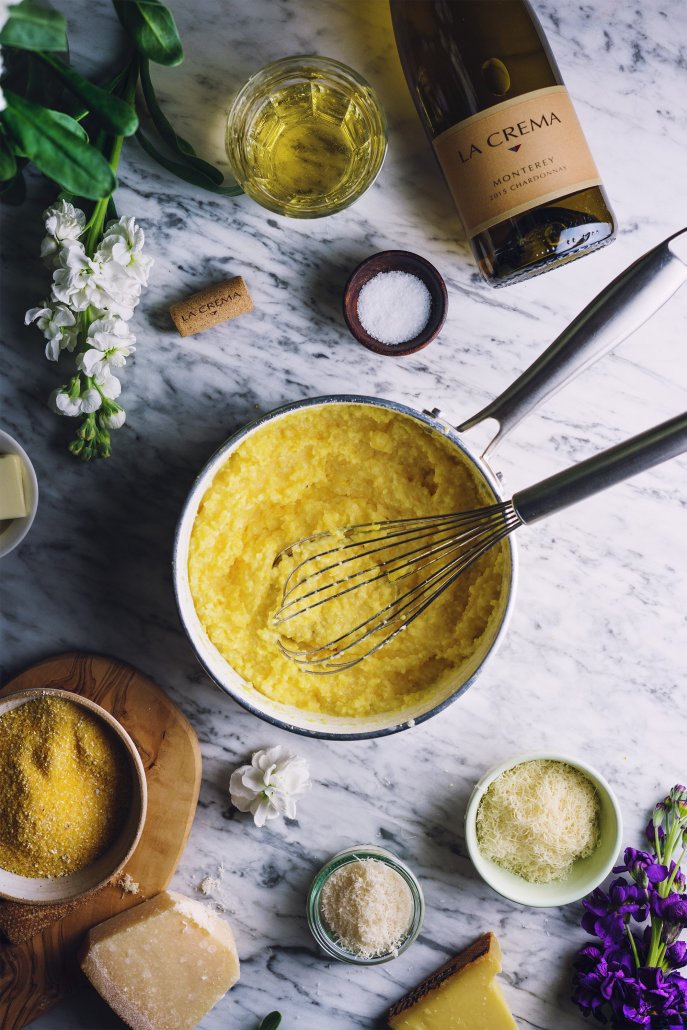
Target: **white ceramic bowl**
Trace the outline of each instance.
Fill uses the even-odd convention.
[[[556,907],[580,900],[601,884],[612,870],[622,846],[622,817],[618,801],[606,780],[595,770],[579,759],[551,752],[534,752],[512,758],[489,770],[475,786],[466,809],[465,820],[466,843],[470,857],[477,871],[487,884],[510,901],[532,907]],[[483,855],[479,848],[476,830],[477,813],[482,798],[493,781],[504,772],[522,763],[536,760],[549,760],[564,763],[577,769],[589,779],[597,790],[600,801],[600,842],[592,855],[574,863],[568,875],[562,880],[546,884],[531,883],[503,868]]]
[[[68,875],[52,877],[26,877],[0,868],[0,898],[34,904],[54,904],[73,900],[97,890],[120,872],[135,850],[144,826],[147,807],[147,786],[144,769],[134,742],[121,724],[107,711],[92,701],[75,693],[54,688],[33,688],[14,693],[0,699],[0,716],[14,708],[38,697],[47,696],[61,698],[84,708],[108,725],[122,743],[128,759],[131,773],[132,791],[130,808],[120,832],[107,850],[91,864]]]
[[[0,429],[0,454],[18,454],[23,464],[23,476],[25,496],[29,510],[26,516],[11,520],[8,526],[0,532],[0,558],[6,556],[22,541],[29,531],[36,515],[38,500],[38,485],[36,475],[32,464],[27,454],[15,438]]]

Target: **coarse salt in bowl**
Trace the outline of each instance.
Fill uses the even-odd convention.
[[[390,356],[405,356],[421,350],[437,337],[445,321],[448,307],[448,296],[444,280],[436,268],[422,256],[407,251],[391,250],[372,255],[354,269],[344,289],[343,308],[344,318],[352,336],[371,351]]]
[[[358,298],[358,316],[365,331],[383,344],[394,345],[406,343],[422,332],[428,323],[432,304],[430,292],[422,280],[411,272],[393,270],[376,274],[363,285]]]

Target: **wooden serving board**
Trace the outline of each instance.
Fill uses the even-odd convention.
[[[124,870],[140,885],[140,894],[131,895],[112,885],[104,888],[29,941],[0,948],[0,1027],[4,1030],[19,1030],[60,1001],[67,993],[83,981],[75,956],[87,930],[118,912],[162,891],[169,883],[186,844],[198,800],[201,776],[201,755],[193,727],[162,690],[136,669],[110,658],[82,653],[68,653],[37,663],[0,689],[0,696],[25,688],[55,687],[85,695],[112,713],[130,734],[137,747],[145,769],[148,789],[147,817],[139,845]]]

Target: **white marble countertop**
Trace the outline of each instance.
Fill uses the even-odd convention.
[[[123,400],[129,417],[109,461],[85,467],[65,453],[70,425],[53,417],[43,403],[56,381],[37,332],[23,327],[23,311],[41,300],[47,279],[37,256],[47,187],[36,179],[24,208],[4,211],[2,287],[3,426],[23,443],[35,464],[41,491],[37,521],[22,547],[2,562],[3,674],[7,677],[42,657],[76,648],[111,654],[136,665],[164,687],[192,721],[202,744],[203,786],[193,829],[173,885],[196,897],[199,882],[223,863],[225,875],[213,898],[230,913],[242,961],[242,980],[202,1023],[203,1030],[252,1030],[271,1009],[282,1010],[284,1030],[336,1030],[375,1026],[390,1003],[486,928],[497,931],[504,953],[504,988],[520,1029],[569,1030],[586,1025],[569,1001],[571,958],[586,938],[578,926],[581,909],[532,910],[509,905],[481,882],[467,857],[461,820],[472,785],[488,767],[512,753],[545,747],[589,760],[611,781],[623,807],[626,843],[637,846],[651,806],[672,784],[686,779],[685,459],[676,460],[520,534],[520,594],[506,643],[475,686],[442,715],[397,737],[342,744],[299,738],[260,722],[215,688],[202,673],[177,620],[169,563],[175,522],[193,477],[220,442],[257,413],[302,397],[359,390],[419,407],[438,407],[457,424],[512,381],[609,279],[655,243],[687,223],[687,103],[682,0],[629,6],[621,0],[579,4],[542,0],[535,4],[578,110],[620,224],[617,242],[593,256],[524,284],[493,292],[480,281],[401,77],[384,0],[175,1],[187,58],[181,68],[154,72],[168,110],[205,155],[221,159],[223,115],[234,89],[261,65],[284,55],[315,51],[348,62],[374,83],[389,114],[391,147],[379,181],[353,208],[326,220],[294,221],[269,214],[247,199],[221,199],[184,185],[151,162],[133,142],[125,147],[117,207],[141,220],[156,267],[134,321],[139,351],[125,372]],[[687,289],[615,353],[587,372],[519,428],[493,462],[515,489],[687,408]],[[427,916],[419,941],[398,961],[361,970],[326,961],[313,947],[303,912],[312,874],[331,853],[360,841],[386,844],[414,868],[426,892]],[[436,264],[447,280],[451,308],[441,338],[417,356],[395,361],[369,353],[348,336],[340,311],[341,290],[351,268],[365,256],[391,246],[415,250]],[[258,747],[280,742],[308,756],[315,784],[293,823],[276,822],[261,830],[231,808],[227,795],[229,773]],[[170,301],[235,273],[245,276],[255,301],[255,313],[185,341],[176,336],[166,311]],[[84,70],[106,69],[107,40],[117,29],[110,5],[73,0],[68,7],[73,61]],[[92,991],[86,988],[34,1024],[42,1030],[98,1030],[121,1025]]]

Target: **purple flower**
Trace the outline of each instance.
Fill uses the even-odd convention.
[[[611,1000],[611,1006],[613,1014],[612,1025],[616,1027],[645,1027],[654,1030],[669,1030],[687,1026],[687,1007],[685,1007],[685,988],[687,982],[677,974],[670,974],[667,978],[659,968],[642,968],[637,971],[636,976],[625,980]]]
[[[608,1003],[621,989],[623,984],[630,981],[634,973],[632,956],[629,952],[612,946],[606,950],[593,945],[581,949],[575,962],[573,1001],[579,1006],[585,1016],[591,1015],[599,1022],[607,1024],[608,1020],[603,1011]]]
[[[653,893],[650,900],[651,913],[666,923],[683,927],[687,927],[687,896],[672,892],[667,897],[663,898],[657,893]]]
[[[667,966],[672,970],[678,969],[687,964],[687,942],[683,941],[678,941],[668,947],[666,951],[665,961]],[[687,986],[687,981],[684,982]]]
[[[645,833],[651,847],[647,850],[626,848],[622,863],[613,869],[615,874],[629,874],[613,880],[607,890],[597,889],[584,901],[583,928],[598,940],[579,952],[575,965],[573,999],[585,1015],[616,1030],[687,1030],[687,978],[677,971],[687,966],[687,941],[678,940],[687,923],[687,878],[674,860],[687,844],[687,788],[677,784],[655,808]]]
[[[598,937],[606,944],[619,944],[625,937],[625,927],[631,916],[641,923],[647,918],[649,899],[645,888],[629,883],[622,877],[612,881],[607,894],[599,888],[592,892],[590,896],[582,902],[586,911],[581,922],[582,927],[590,934]]]
[[[668,867],[656,862],[655,856],[648,852],[628,847],[624,853],[624,864],[613,868],[613,873],[619,873],[628,872],[637,883],[646,884],[647,880],[653,884],[665,881],[669,875]]]

